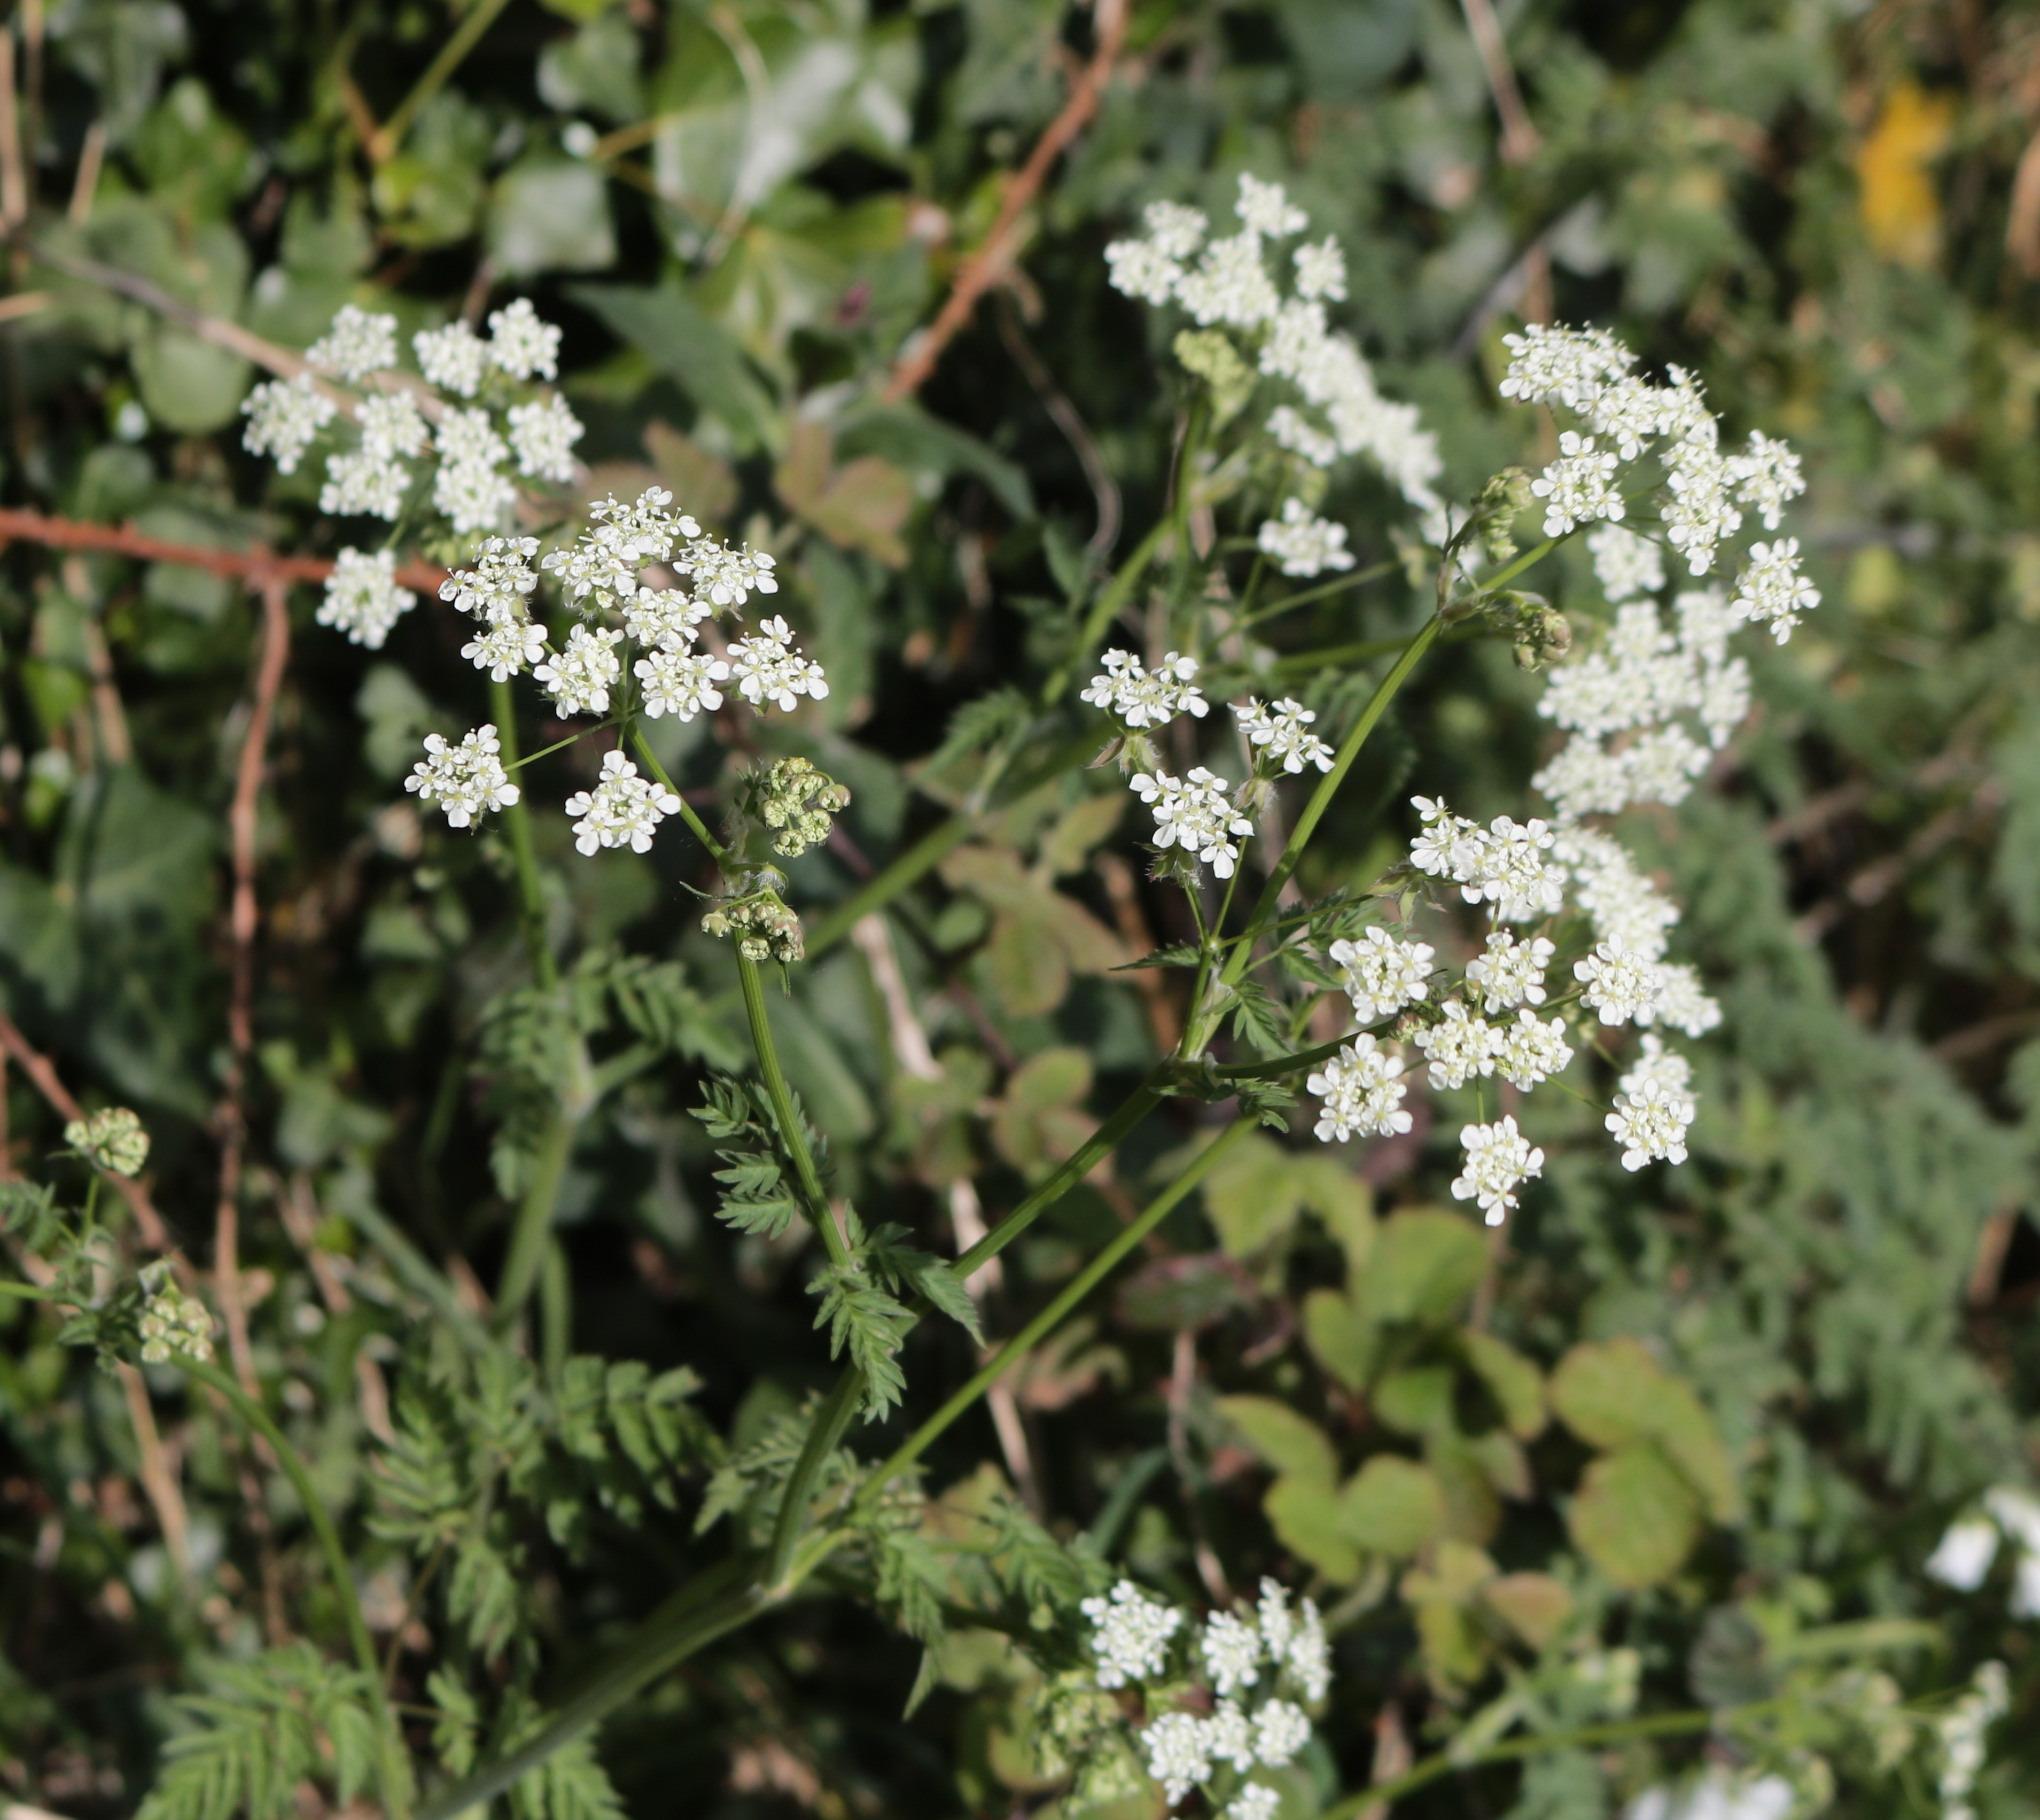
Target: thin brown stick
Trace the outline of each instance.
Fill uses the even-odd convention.
[[[28,193],[17,97],[13,34],[0,32],[0,221],[10,227],[27,219]]]
[[[67,1121],[82,1121],[86,1114],[78,1102],[64,1087],[49,1060],[30,1045],[10,1019],[0,1013],[0,1047],[20,1066],[48,1104]],[[170,1240],[147,1189],[139,1182],[116,1175],[107,1178],[128,1202],[143,1243],[158,1252],[169,1249]]]
[[[70,221],[81,226],[89,220],[103,166],[107,135],[103,122],[95,120],[88,129],[82,148],[67,212]]]
[[[237,1378],[250,1396],[258,1395],[238,1269],[238,1205],[246,1137],[242,1095],[253,1049],[253,1011],[258,912],[256,885],[257,840],[261,789],[268,738],[288,654],[287,583],[272,575],[261,586],[263,630],[247,729],[242,742],[230,817],[234,885],[230,914],[233,960],[229,1017],[230,1058],[224,1096],[218,1115],[223,1155],[215,1226],[215,1281]]]
[[[896,403],[915,393],[930,376],[946,346],[968,322],[979,299],[1000,278],[1015,252],[1019,218],[1038,192],[1052,164],[1095,113],[1123,44],[1125,26],[1125,0],[1094,0],[1095,47],[1092,59],[1076,76],[1064,106],[1037,143],[1027,162],[1007,183],[995,224],[982,244],[961,266],[943,307],[927,331],[911,342],[897,362],[882,394],[885,403]]]
[[[257,584],[272,578],[287,581],[322,582],[333,572],[333,563],[322,558],[286,556],[260,546],[239,551],[178,543],[152,537],[131,526],[113,527],[50,516],[28,510],[0,509],[0,546],[15,540],[71,550],[100,551],[191,567]],[[415,561],[400,565],[396,577],[407,587],[432,592],[445,577],[445,570]]]
[[[166,1548],[181,1583],[188,1589],[192,1582],[187,1511],[171,1461],[155,1422],[146,1384],[139,1369],[124,1361],[116,1366],[137,1442],[139,1480],[158,1520]]]

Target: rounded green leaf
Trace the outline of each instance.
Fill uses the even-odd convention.
[[[1397,1559],[1412,1558],[1444,1527],[1446,1513],[1445,1497],[1435,1475],[1426,1467],[1396,1455],[1379,1455],[1370,1460],[1344,1487],[1339,1497],[1339,1530],[1346,1539],[1368,1552]]]
[[[1608,1455],[1589,1466],[1568,1513],[1568,1525],[1577,1547],[1616,1586],[1631,1590],[1660,1583],[1677,1571],[1688,1556],[1701,1532],[1702,1514],[1699,1498],[1683,1476],[1654,1445],[1640,1441]]]

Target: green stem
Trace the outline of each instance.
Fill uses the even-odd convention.
[[[789,1478],[776,1516],[769,1560],[762,1583],[782,1593],[791,1590],[785,1584],[795,1551],[806,1524],[813,1485],[828,1456],[834,1450],[862,1401],[865,1374],[854,1365],[843,1370],[829,1395],[817,1410],[801,1453]]]
[[[786,1153],[792,1160],[809,1218],[823,1242],[832,1263],[841,1269],[853,1262],[831,1208],[778,1057],[764,998],[762,978],[758,965],[739,951],[737,961],[744,1003],[761,1073]]]
[[[0,1296],[13,1297],[25,1300],[48,1300],[49,1291],[31,1285],[0,1281]]]
[[[1166,1060],[1154,1069],[1139,1087],[1047,1181],[1026,1197],[988,1234],[948,1267],[958,1281],[965,1283],[981,1265],[1004,1250],[1039,1217],[1079,1182],[1101,1159],[1113,1150],[1162,1098],[1172,1064]]]
[[[515,860],[524,936],[531,964],[541,984],[549,988],[558,983],[557,969],[546,936],[545,900],[537,862],[527,793],[520,790],[518,800],[504,810]],[[507,771],[519,763],[513,698],[508,680],[491,683],[491,699],[502,760]]]
[[[507,0],[475,0],[466,17],[401,103],[376,132],[367,149],[374,163],[386,162],[398,150],[417,115],[451,77],[507,3]]]
[[[1397,571],[1402,566],[1399,561],[1389,561],[1339,576],[1334,580],[1269,603],[1257,613],[1243,615],[1242,625],[1259,625],[1268,620],[1349,588],[1362,585]]]
[[[1258,1121],[1246,1118],[1235,1121],[1202,1151],[1160,1194],[1099,1252],[1091,1262],[915,1431],[865,1482],[851,1506],[853,1513],[867,1509],[887,1483],[908,1468],[1018,1359],[1054,1330],[1192,1190]]]
[[[448,1820],[484,1807],[583,1731],[599,1721],[662,1673],[756,1615],[767,1603],[753,1581],[755,1556],[735,1555],[679,1589],[520,1747],[425,1803],[416,1820]]]
[[[399,1731],[382,1689],[380,1668],[354,1586],[348,1558],[331,1517],[300,1456],[264,1409],[230,1376],[206,1363],[184,1357],[178,1361],[188,1376],[208,1387],[232,1407],[244,1423],[265,1441],[297,1493],[325,1562],[357,1666],[366,1679],[378,1737],[379,1777],[386,1808],[394,1820],[405,1820],[409,1808],[409,1781]]]
[[[1518,557],[1496,574],[1482,580],[1478,585],[1483,592],[1504,585],[1554,550],[1565,537],[1547,539]]]
[[[1406,649],[1410,640],[1406,637],[1364,641],[1292,654],[1277,660],[1269,672],[1272,676],[1311,676],[1336,665],[1363,662]]]
[[[1387,1806],[1448,1773],[1488,1763],[1520,1759],[1558,1750],[1581,1748],[1639,1738],[1707,1731],[1723,1719],[1751,1716],[1788,1704],[1781,1699],[1720,1709],[1697,1709],[1649,1715],[1502,1742],[1457,1757],[1449,1747],[1414,1766],[1403,1775],[1364,1789],[1323,1810],[1319,1820],[1349,1820],[1377,1806]]]
[[[640,726],[634,722],[629,729],[629,737],[652,775],[680,802],[680,816],[725,874],[730,870],[732,855],[708,828],[683,796],[651,748]]]
[[[536,1284],[551,1231],[553,1210],[582,1114],[563,1103],[554,1111],[542,1135],[524,1195],[520,1203],[497,1290],[493,1322],[500,1332],[514,1322]]]

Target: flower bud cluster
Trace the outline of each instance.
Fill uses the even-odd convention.
[[[776,760],[767,767],[747,774],[740,787],[738,802],[741,812],[774,833],[773,848],[782,858],[796,858],[828,838],[834,815],[849,805],[851,793],[801,756]]]
[[[204,1364],[212,1359],[212,1320],[203,1304],[185,1293],[174,1281],[167,1262],[148,1265],[140,1274],[144,1300],[138,1323],[142,1361],[149,1364],[162,1364],[180,1357]]]
[[[804,938],[800,920],[774,890],[763,890],[718,905],[703,916],[701,926],[706,933],[717,937],[735,937],[740,954],[752,961],[776,961],[786,965],[800,961],[804,956]]]
[[[63,1130],[64,1143],[97,1170],[128,1178],[137,1176],[147,1162],[150,1140],[138,1115],[126,1107],[108,1107],[67,1123]]]

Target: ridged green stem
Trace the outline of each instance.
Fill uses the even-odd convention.
[[[759,965],[739,951],[737,961],[744,1003],[762,1076],[786,1153],[791,1159],[810,1221],[822,1239],[832,1263],[843,1268],[852,1262],[801,1129],[800,1119],[779,1060],[770,1025]]]

